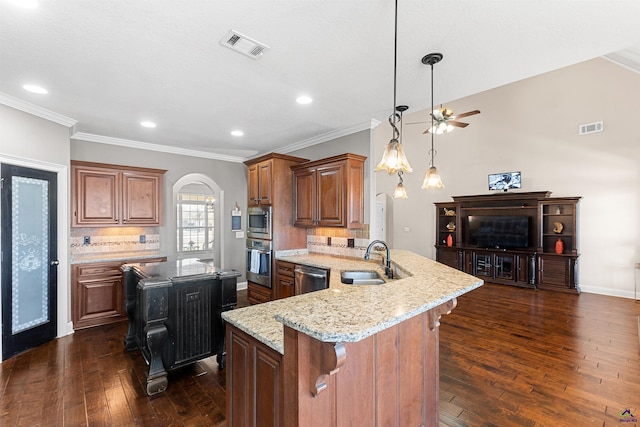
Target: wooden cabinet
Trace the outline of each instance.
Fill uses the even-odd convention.
[[[542,289],[556,290],[570,292],[574,292],[578,291],[576,277],[576,265],[577,257],[566,255],[539,254],[537,261],[537,284]]]
[[[106,262],[78,265],[72,265],[72,278],[74,286],[72,294],[73,304],[73,321],[74,329],[78,329],[110,323],[126,319],[124,308],[124,301],[121,266],[122,262]]]
[[[72,318],[74,330],[121,321],[126,319],[124,303],[124,292],[123,275],[120,268],[125,263],[121,261],[114,261],[72,265],[72,290],[71,294],[72,302]],[[126,261],[131,263],[138,262],[157,262],[166,261],[164,258]]]
[[[163,194],[163,170],[127,167],[94,163],[71,161],[72,212],[72,227],[136,226],[157,226],[162,224]]]
[[[579,197],[552,198],[549,192],[530,192],[526,193],[505,193],[486,195],[454,197],[454,202],[436,203],[436,228],[435,233],[437,261],[477,276],[489,282],[572,292],[579,292],[577,281],[577,260],[578,256],[577,219]],[[473,243],[471,221],[473,216],[484,217],[526,217],[528,224],[528,247],[515,249],[498,247],[482,247],[478,244]],[[562,242],[562,253],[556,253],[556,245],[558,241]],[[448,236],[452,237],[450,247]]]
[[[248,206],[268,205],[272,204],[272,183],[273,176],[272,172],[273,164],[273,159],[268,159],[255,164],[250,165],[248,168]]]
[[[298,227],[333,227],[362,228],[364,223],[364,163],[366,157],[352,154],[341,155],[292,167],[294,175],[293,182],[294,208],[294,225]]]
[[[294,276],[295,264],[284,261],[276,261],[276,272],[274,286],[275,299],[287,298],[295,295],[295,287]]]
[[[259,341],[228,323],[226,340],[227,362],[226,372],[227,378],[227,418],[229,427],[260,426],[283,426],[284,401],[283,396],[283,380],[282,355]]]
[[[253,305],[271,301],[272,297],[272,290],[264,286],[248,281],[248,292],[247,294],[249,303]]]

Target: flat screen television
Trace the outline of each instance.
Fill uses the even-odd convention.
[[[468,217],[466,233],[466,240],[468,245],[486,248],[514,249],[530,247],[529,240],[530,218],[527,216],[502,216],[474,215]]]
[[[521,171],[515,171],[513,172],[497,173],[488,175],[489,190],[499,190],[506,191],[510,189],[517,189],[521,188]]]

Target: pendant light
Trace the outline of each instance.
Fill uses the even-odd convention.
[[[407,192],[405,187],[403,183],[403,177],[402,179],[403,171],[401,170],[397,172],[399,178],[399,182],[393,194],[393,198],[399,198],[404,199],[408,198]],[[409,107],[405,105],[396,106],[396,110],[400,112],[400,128],[399,145],[402,146],[403,132],[403,124],[402,126],[403,112],[409,109]]]
[[[402,175],[403,173],[402,171],[398,171],[399,182],[397,185],[395,190],[393,194],[393,198],[407,199],[408,197],[405,186],[404,187]]]
[[[431,157],[430,166],[426,174],[421,188],[426,189],[433,189],[444,188],[441,178],[434,164],[434,158],[435,154],[434,147],[434,136],[435,132],[430,132],[431,136],[431,148],[429,152]],[[426,55],[422,59],[422,63],[431,67],[431,107],[432,111],[431,118],[431,129],[434,129],[434,122],[433,111],[434,101],[433,78],[433,65],[441,61],[444,56],[440,53],[431,53]]]
[[[413,171],[406,157],[401,143],[398,138],[400,134],[397,127],[397,121],[402,119],[396,112],[396,98],[397,64],[397,32],[398,0],[396,0],[395,5],[394,47],[394,74],[393,97],[393,112],[389,117],[389,122],[393,130],[393,135],[391,140],[385,147],[382,159],[375,169],[376,173],[385,169],[390,176],[400,171],[409,173]]]

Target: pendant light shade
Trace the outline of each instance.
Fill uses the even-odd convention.
[[[395,137],[385,146],[385,150],[382,159],[375,169],[376,172],[383,170],[386,170],[389,175],[397,174],[400,171],[408,173],[413,172],[404,152],[402,145]]]
[[[424,189],[437,189],[444,188],[444,185],[438,172],[436,167],[431,166],[428,170],[423,181],[421,188]]]
[[[396,109],[402,113],[407,107],[400,110],[400,106],[396,107],[397,66],[397,34],[398,0],[395,3],[394,43],[394,72],[393,95],[393,112],[389,118],[389,122],[393,130],[393,135],[391,140],[385,147],[382,159],[374,170],[377,172],[386,170],[388,174],[392,175],[401,171],[405,173],[409,173],[413,172],[404,152],[400,139],[400,133],[397,127],[397,121],[401,120],[401,116],[396,113]]]
[[[402,176],[403,172],[399,171],[401,172],[398,172],[399,182],[393,194],[393,198],[399,198],[404,199],[408,198],[408,197],[405,186],[404,187]]]

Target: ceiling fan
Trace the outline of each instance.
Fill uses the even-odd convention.
[[[475,110],[455,115],[453,110],[441,106],[441,107],[430,112],[430,115],[433,117],[434,121],[433,125],[427,129],[424,133],[433,133],[440,134],[452,131],[454,127],[464,128],[470,124],[461,121],[460,123],[459,119],[481,113],[480,110]]]
[[[441,107],[430,112],[431,118],[431,126],[424,133],[440,134],[452,131],[456,127],[464,128],[469,124],[458,121],[458,119],[481,113],[480,110],[475,110],[455,115],[452,109],[446,108],[441,106]],[[433,105],[433,66],[442,60],[443,56],[441,53],[431,53],[424,56],[421,61],[425,65],[429,65],[431,70],[431,91],[432,107]],[[409,124],[426,123],[424,122],[415,122]]]

